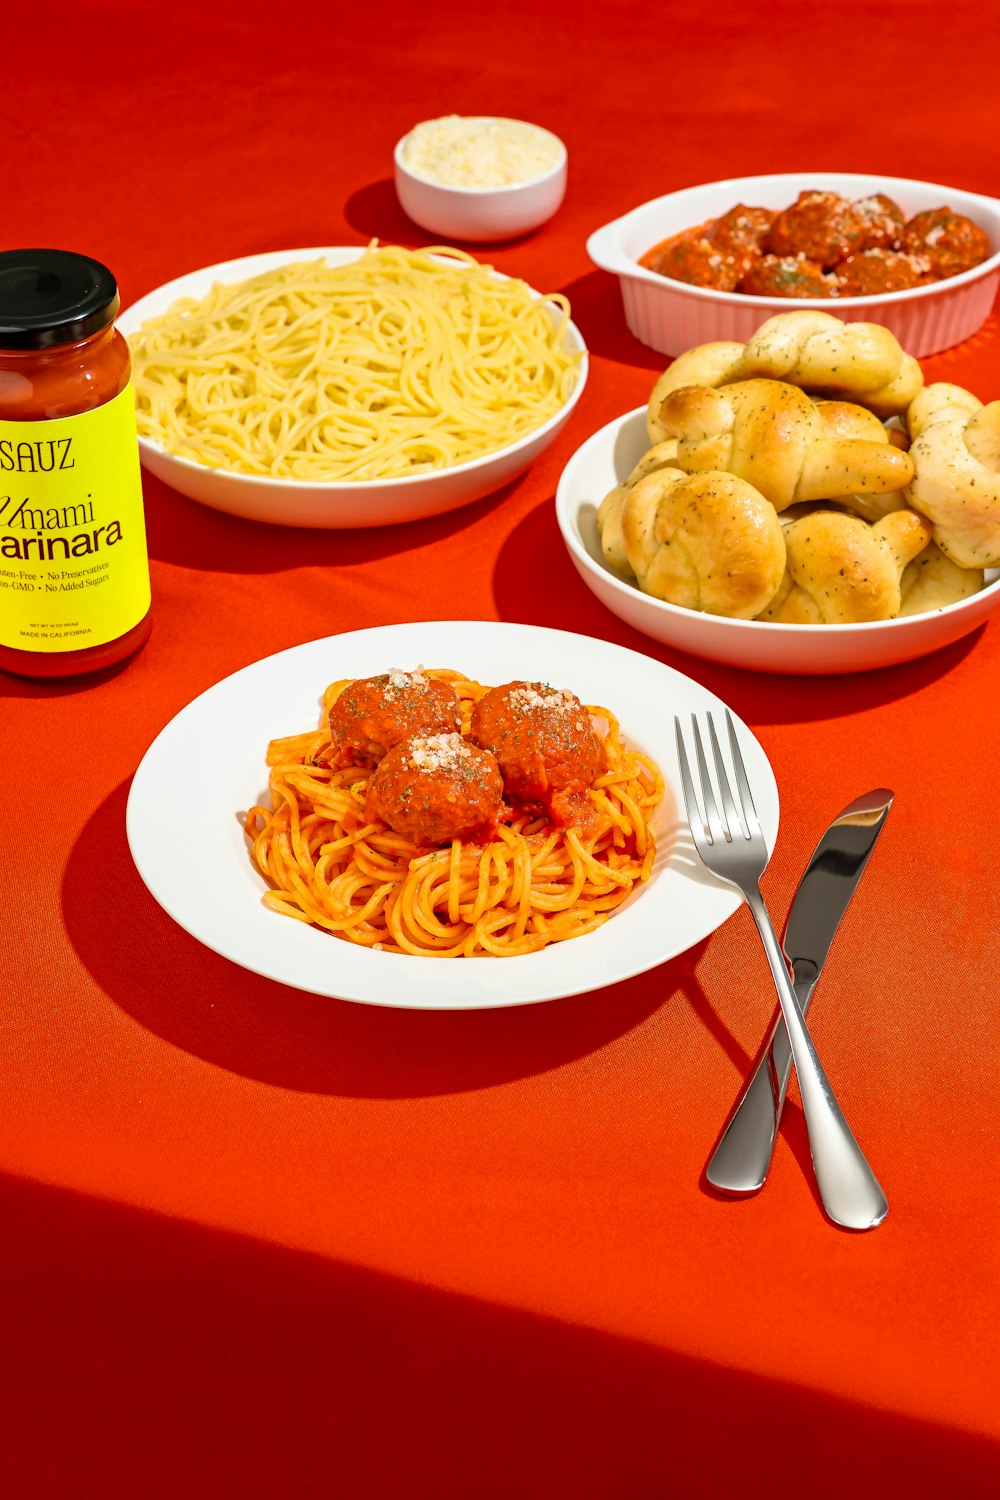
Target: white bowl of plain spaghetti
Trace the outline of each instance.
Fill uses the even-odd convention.
[[[548,297],[457,252],[397,251],[429,268],[410,304],[370,307],[356,285],[337,288],[338,319],[330,320],[312,292],[304,300],[299,289],[253,312],[255,346],[249,346],[241,312],[222,311],[239,330],[235,348],[219,317],[203,311],[210,294],[230,298],[234,287],[294,266],[344,273],[373,251],[359,246],[279,251],[233,260],[178,277],[134,303],[117,321],[132,347],[138,410],[140,456],[146,469],[185,496],[222,512],[258,521],[302,527],[357,528],[401,523],[437,515],[490,495],[523,473],[562,430],[586,383],[587,349],[562,299]],[[304,407],[273,398],[274,370],[292,372],[291,387],[310,387]],[[457,282],[458,301],[422,300],[439,268]],[[369,477],[365,472],[396,442],[395,471]],[[461,321],[466,301],[475,304],[474,326],[490,333],[472,343]],[[313,447],[298,455],[285,441],[301,422]],[[441,399],[458,385],[457,409],[443,410]],[[179,411],[186,426],[178,433],[171,424]],[[386,414],[399,425],[387,440]],[[524,335],[539,346],[526,358]]]

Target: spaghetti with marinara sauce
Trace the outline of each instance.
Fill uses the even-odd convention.
[[[446,846],[427,848],[366,817],[366,795],[374,767],[356,764],[337,767],[329,726],[329,710],[354,678],[331,683],[324,694],[321,728],[270,742],[267,754],[272,807],[255,806],[246,814],[245,829],[252,842],[252,859],[272,887],[263,898],[265,906],[365,947],[420,956],[521,956],[596,929],[650,875],[656,849],[649,821],[665,790],[662,775],[651,758],[623,744],[617,719],[605,707],[587,706],[602,748],[604,765],[586,792],[579,819],[562,827],[533,807],[505,806],[503,820],[483,838],[453,838]],[[450,683],[461,701],[461,735],[468,738],[473,709],[490,689],[449,669],[423,669],[421,676]]]

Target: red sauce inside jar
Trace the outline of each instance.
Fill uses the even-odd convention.
[[[0,252],[0,611],[0,669],[32,678],[68,677],[112,667],[139,649],[150,635],[149,581],[130,384],[131,366],[128,344],[113,324],[120,300],[112,274],[95,260],[66,251],[33,250]],[[27,643],[37,635],[38,649]]]

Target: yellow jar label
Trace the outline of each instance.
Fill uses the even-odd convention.
[[[102,407],[70,417],[18,422],[0,420],[0,645],[38,652],[77,650],[115,640],[141,621],[150,606],[150,586],[132,384]]]

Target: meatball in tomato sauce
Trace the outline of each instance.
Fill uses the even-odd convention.
[[[345,687],[328,712],[332,742],[331,765],[376,765],[392,747],[415,734],[446,734],[457,732],[461,725],[460,699],[451,684],[421,673],[392,670],[373,677],[356,680]]]
[[[764,250],[776,213],[772,210],[755,207],[749,207],[739,204],[715,221],[708,237],[715,246],[737,252],[749,249],[756,255]]]
[[[905,223],[903,211],[896,202],[885,194],[875,193],[853,201],[852,208],[865,221],[866,231],[861,250],[873,249],[898,250]]]
[[[800,193],[795,203],[776,216],[769,237],[769,248],[776,256],[783,257],[800,255],[826,269],[861,247],[869,229],[865,219],[848,200],[835,193],[812,190]]]
[[[989,256],[989,243],[985,232],[968,218],[944,207],[920,213],[906,223],[902,237],[902,250],[927,259],[932,277],[942,279],[950,278],[978,265]]]
[[[728,292],[734,290],[745,273],[753,257],[753,247],[719,245],[705,235],[681,236],[657,246],[643,263],[659,274],[687,284]]]
[[[507,795],[520,803],[542,809],[556,824],[563,825],[577,821],[586,803],[586,793],[603,767],[604,752],[586,709],[573,694],[541,683],[516,681],[492,689],[474,706],[470,734],[498,761]]]
[[[494,829],[502,807],[504,786],[495,757],[457,732],[409,737],[386,753],[370,777],[366,791],[365,814],[369,821],[385,823],[399,835],[417,844],[437,845],[460,839],[488,836]]]
[[[869,296],[910,289],[923,284],[926,278],[920,262],[916,257],[886,250],[872,249],[847,257],[835,270],[841,296]]]
[[[836,283],[825,275],[820,265],[799,256],[786,256],[766,255],[757,260],[740,283],[739,289],[742,293],[763,296],[791,298],[827,298],[836,295]]]

